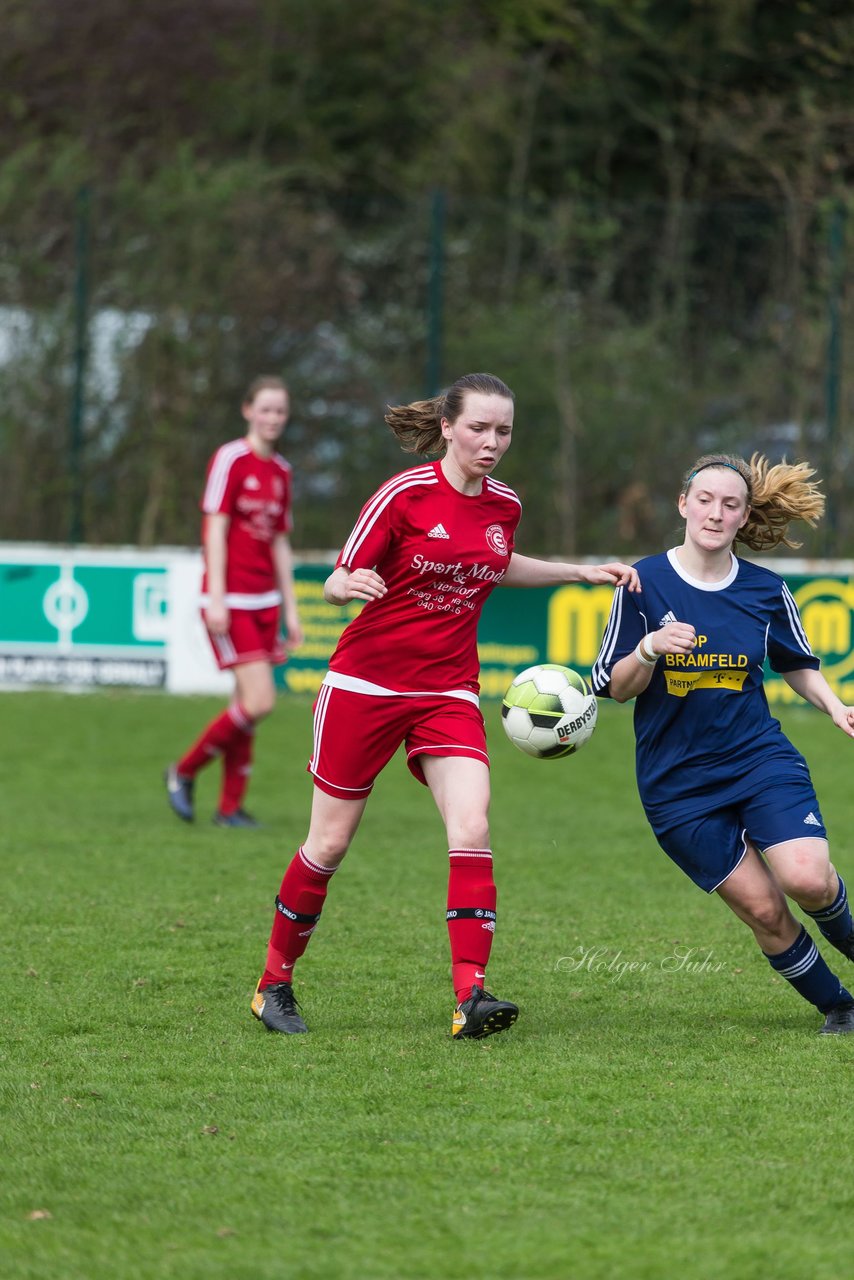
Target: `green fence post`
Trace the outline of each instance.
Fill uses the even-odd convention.
[[[69,421],[68,460],[70,500],[69,540],[72,544],[83,541],[83,470],[82,466],[84,398],[88,343],[89,229],[91,201],[91,189],[86,185],[79,189],[75,204],[74,265],[74,296],[73,300],[74,330],[73,374]]]
[[[443,305],[443,286],[446,197],[444,190],[436,189],[431,193],[428,289],[426,394],[428,398],[436,394],[442,387]]]
[[[839,430],[840,398],[842,359],[842,336],[841,303],[844,274],[846,206],[841,199],[836,201],[831,211],[828,240],[829,266],[828,331],[825,384],[825,419],[828,492],[829,498],[826,523],[826,555],[837,555],[837,506],[839,497],[838,464],[836,455]]]

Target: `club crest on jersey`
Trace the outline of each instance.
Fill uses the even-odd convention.
[[[505,556],[509,555],[506,539],[501,525],[497,524],[493,524],[487,528],[485,534],[486,540],[490,548],[498,554]]]

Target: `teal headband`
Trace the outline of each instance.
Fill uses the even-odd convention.
[[[690,474],[686,483],[686,489],[690,484],[699,472],[710,467],[726,467],[737,473],[745,482],[750,489],[750,486],[737,466],[724,461],[719,462],[709,462],[698,468]]]

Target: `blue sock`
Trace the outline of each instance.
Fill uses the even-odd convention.
[[[815,920],[823,936],[833,943],[837,943],[846,939],[854,932],[854,921],[849,907],[846,889],[843,879],[839,877],[839,888],[836,897],[831,904],[816,911],[805,911],[805,913]]]
[[[786,951],[777,955],[765,954],[773,969],[787,979],[799,994],[825,1014],[844,1001],[852,1001],[852,996],[842,985],[838,977],[830,970],[807,931],[802,927],[799,937]]]

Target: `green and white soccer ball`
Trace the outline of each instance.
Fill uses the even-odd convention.
[[[502,724],[511,742],[528,755],[541,759],[557,759],[573,754],[592,736],[597,722],[598,703],[587,681],[574,670],[555,664],[542,664],[527,668],[518,674],[509,686],[502,703]]]

